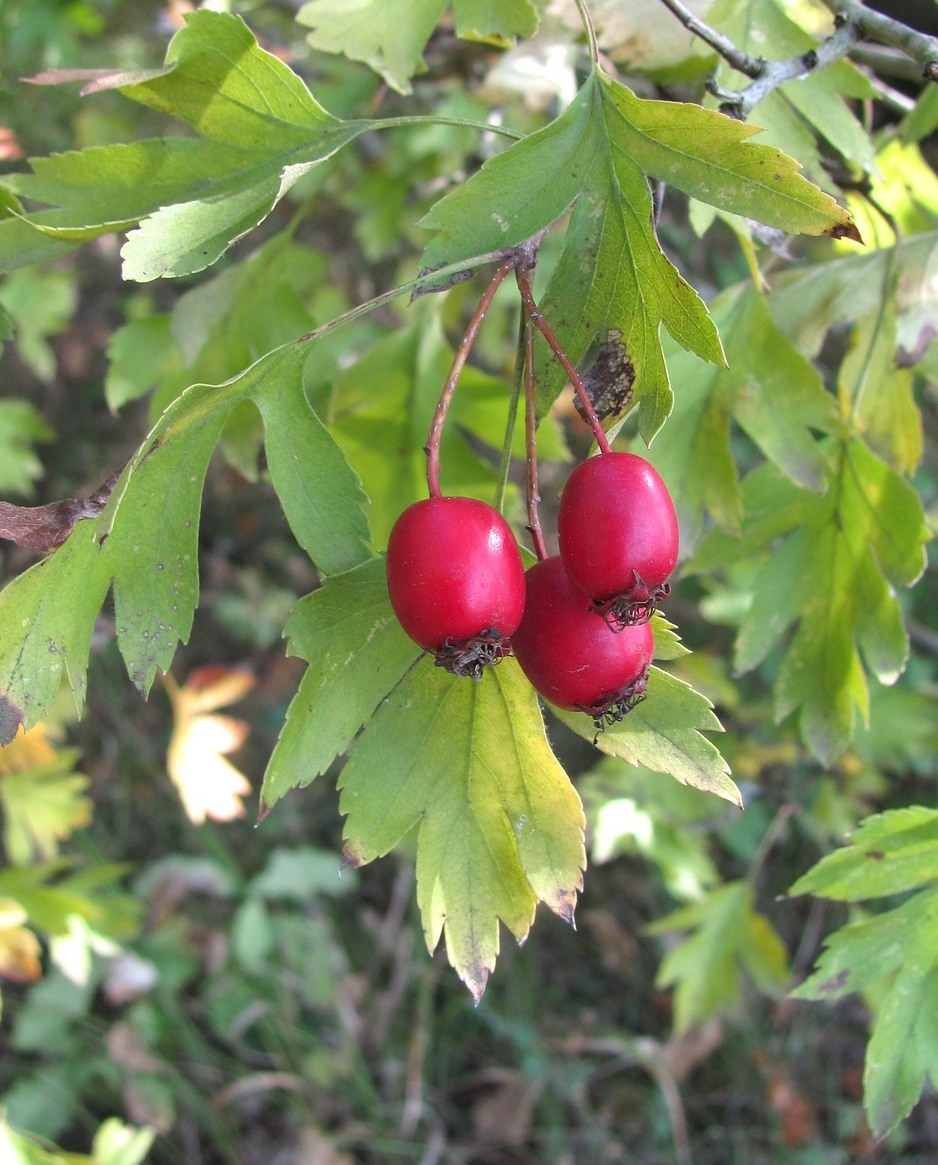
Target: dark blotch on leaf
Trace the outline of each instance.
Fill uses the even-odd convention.
[[[847,982],[849,975],[849,971],[845,968],[835,976],[820,985],[819,990],[822,994],[829,994],[840,991]]]
[[[830,237],[835,239],[846,238],[861,244],[863,243],[862,237],[855,223],[851,222],[847,223],[838,223],[826,232]]]
[[[21,708],[12,701],[5,695],[1,695],[0,700],[0,745],[4,746],[12,742],[24,720],[24,714]]]
[[[600,420],[620,416],[630,405],[635,377],[634,366],[618,329],[609,330],[607,338],[598,348],[592,364],[581,376],[591,403]],[[574,398],[574,406],[582,418],[586,420],[580,398]]]

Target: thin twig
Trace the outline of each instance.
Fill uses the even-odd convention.
[[[524,304],[525,342],[524,359],[525,423],[526,451],[528,528],[538,560],[542,561],[548,557],[539,518],[539,505],[540,501],[537,470],[534,362],[534,329]]]
[[[858,41],[860,34],[856,26],[850,22],[840,26],[833,35],[806,53],[777,62],[767,62],[760,76],[742,91],[732,93],[719,90],[713,85],[709,88],[721,101],[721,110],[742,120],[747,118],[756,105],[782,84],[805,76],[835,62],[845,56]]]
[[[680,0],[660,0],[687,29],[712,48],[735,69],[752,79],[752,84],[737,92],[726,92],[711,86],[711,92],[721,99],[721,111],[745,120],[760,101],[786,82],[801,78],[844,57],[865,38],[898,50],[922,66],[922,74],[927,80],[938,81],[938,39],[912,29],[900,22],[868,7],[860,0],[822,0],[835,16],[836,31],[814,49],[784,60],[771,62],[751,56],[718,31],[699,18]]]
[[[823,0],[824,4],[834,15],[839,24],[847,23],[855,26],[860,37],[888,45],[899,50],[922,65],[923,77],[930,81],[938,81],[938,39],[913,29],[903,23],[870,8],[859,0]]]
[[[513,259],[498,268],[481,298],[458,347],[433,417],[425,449],[427,460],[427,479],[429,495],[433,499],[441,495],[439,480],[440,466],[440,442],[447,413],[460,375],[477,336],[483,320],[498,288],[507,276],[515,267],[517,260]]]
[[[752,57],[726,37],[700,19],[679,0],[660,0],[688,30],[711,47],[736,70],[753,79],[757,78],[761,75],[766,64],[765,59]]]
[[[598,418],[582,379],[540,311],[534,298],[529,279],[525,271],[519,266],[516,271],[516,278],[522,299],[532,324],[538,328],[554,354],[564,369],[582,405],[587,419],[601,452],[606,453],[610,452],[609,442]]]

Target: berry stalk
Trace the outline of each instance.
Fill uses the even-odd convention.
[[[548,557],[539,518],[539,496],[537,467],[534,365],[534,333],[526,303],[524,317],[524,353],[523,374],[525,398],[525,419],[528,527],[538,560],[542,561]]]
[[[551,328],[541,313],[533,296],[530,280],[526,272],[519,267],[516,270],[516,278],[520,294],[530,320],[539,330],[565,371],[581,403],[591,429],[601,453],[611,452],[608,440],[594,409],[582,379],[570,360]]]
[[[443,429],[458,379],[469,355],[487,311],[500,285],[515,266],[516,259],[499,267],[493,276],[468,324],[466,331],[458,347],[434,414],[424,451],[427,457],[427,475],[428,492],[431,499],[442,496],[439,482],[440,466],[440,443]]]

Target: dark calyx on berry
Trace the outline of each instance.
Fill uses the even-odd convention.
[[[496,664],[511,654],[510,640],[496,629],[492,628],[483,631],[478,635],[457,642],[447,638],[435,652],[435,664],[458,677],[481,681],[483,671],[488,665]]]
[[[645,699],[649,672],[647,668],[644,673],[632,684],[600,699],[591,706],[577,706],[579,710],[590,716],[598,733],[605,728],[622,721],[629,712]]]
[[[665,582],[653,589],[647,587],[636,573],[636,586],[633,591],[616,595],[606,599],[592,599],[591,609],[603,617],[613,632],[620,632],[626,628],[648,622],[657,609],[658,603],[667,598],[670,593],[670,584]]]

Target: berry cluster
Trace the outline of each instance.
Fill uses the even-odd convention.
[[[427,444],[429,497],[405,509],[391,532],[386,563],[391,606],[406,633],[453,674],[479,679],[485,666],[513,652],[529,681],[546,700],[563,709],[586,711],[598,726],[620,720],[644,695],[655,646],[649,620],[659,601],[669,593],[668,580],[678,557],[678,523],[667,487],[654,468],[638,455],[611,450],[579,378],[534,304],[526,272],[514,262],[501,267],[475,313],[448,378]],[[438,480],[439,435],[459,372],[497,286],[511,269],[516,269],[528,333],[525,366],[528,444],[528,523],[539,561],[525,573],[515,537],[496,509],[474,499],[441,496]],[[574,469],[561,496],[558,518],[559,555],[547,556],[538,520],[534,430],[532,328],[539,328],[567,371],[589,418],[601,452]]]

